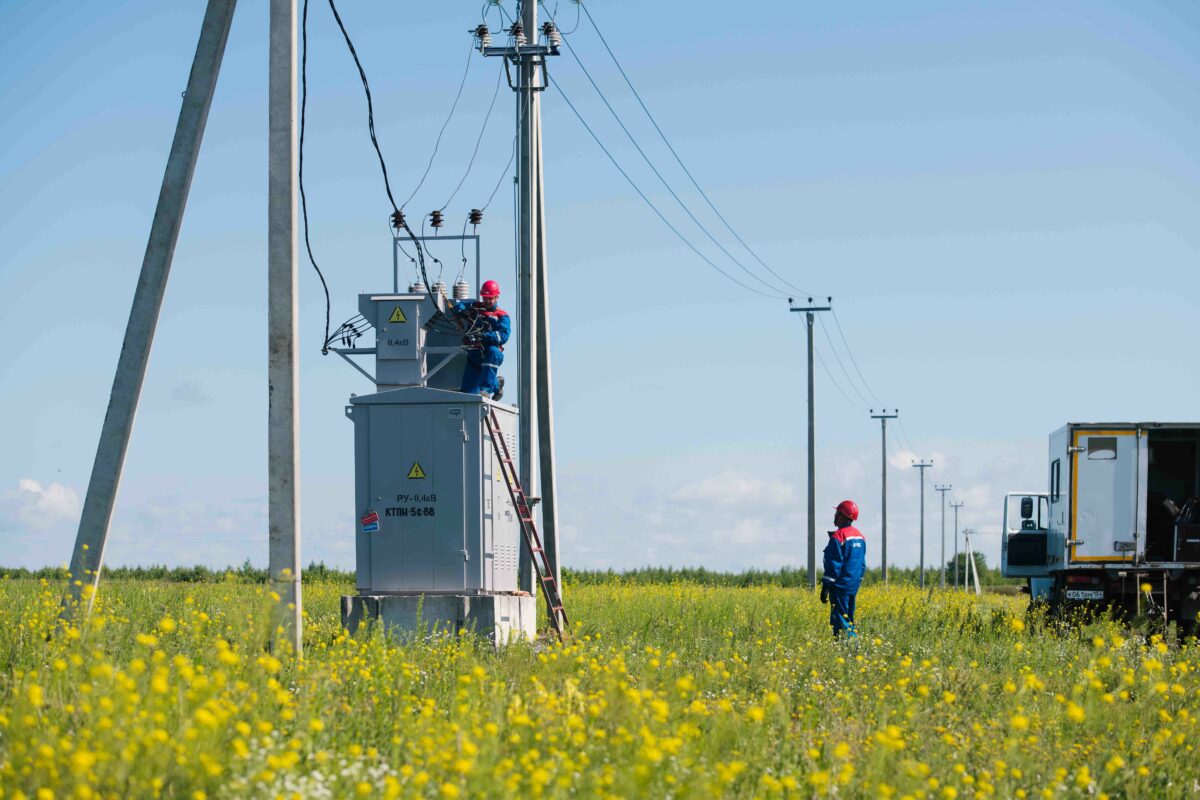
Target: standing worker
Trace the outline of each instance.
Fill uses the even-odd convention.
[[[500,290],[498,283],[493,280],[487,280],[482,284],[479,301],[463,300],[454,302],[452,308],[454,315],[465,318],[466,330],[462,342],[467,351],[467,365],[464,370],[461,391],[465,393],[490,395],[494,401],[502,398],[504,379],[496,373],[503,360],[503,347],[511,334],[511,323],[508,314],[497,306]]]
[[[836,507],[834,522],[836,530],[829,533],[829,540],[824,552],[824,573],[820,598],[822,603],[830,602],[830,622],[835,638],[845,629],[851,637],[856,636],[854,621],[856,596],[865,570],[866,542],[862,534],[853,524],[859,517],[859,508],[853,500],[844,500]]]

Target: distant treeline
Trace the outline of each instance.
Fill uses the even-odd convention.
[[[800,587],[808,585],[807,570],[785,567],[774,571],[754,569],[740,572],[724,572],[702,568],[644,567],[625,571],[563,569],[564,585],[594,585],[619,583],[636,585],[682,583],[727,587],[775,586]],[[249,561],[236,568],[214,569],[203,566],[174,567],[158,566],[114,567],[103,570],[105,579],[160,581],[183,583],[214,583],[218,582],[263,583],[267,581],[267,569],[253,566]],[[305,568],[302,574],[305,580],[354,584],[354,571],[335,569],[317,561]],[[67,580],[67,570],[62,567],[36,569],[0,567],[0,578]],[[982,555],[977,555],[980,581],[983,585],[1022,583],[1024,581],[1003,578],[997,569],[988,567]],[[919,583],[919,571],[915,568],[893,568],[889,569],[889,581],[896,583]],[[869,569],[863,583],[882,582],[880,569]],[[939,575],[935,567],[928,567],[926,577],[929,584],[938,583]],[[947,580],[952,580],[953,572],[949,571]]]

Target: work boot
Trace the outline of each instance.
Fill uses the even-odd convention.
[[[497,383],[497,387],[491,399],[495,401],[499,401],[502,398],[505,380],[504,377],[498,377]]]

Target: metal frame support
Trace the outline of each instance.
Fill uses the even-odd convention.
[[[481,273],[481,246],[479,233],[470,235],[453,235],[435,236],[393,237],[393,291],[397,294],[401,293],[399,279],[399,257],[401,241],[415,241],[419,242],[432,241],[475,241],[475,287],[477,291],[482,282]]]
[[[888,419],[897,419],[899,410],[894,408],[892,413],[888,414],[886,409],[882,409],[878,415],[871,409],[871,419],[879,419],[881,423],[881,568],[882,578],[885,584],[888,580],[887,542],[887,451],[886,424]]]
[[[296,58],[297,0],[270,0],[269,18],[268,145],[268,497],[269,582],[277,598],[272,628],[272,644],[277,650],[289,647],[297,657],[302,654],[301,531],[300,526],[298,337],[296,319],[298,315],[297,168],[297,63]]]
[[[807,434],[807,477],[808,483],[807,504],[808,508],[807,529],[807,560],[808,580],[810,589],[816,589],[816,535],[815,512],[815,403],[814,380],[814,328],[815,312],[830,311],[832,306],[812,306],[813,298],[809,297],[809,307],[789,307],[790,312],[804,312],[806,316],[807,340],[807,395],[808,401]],[[832,303],[832,297],[828,297],[827,302]],[[789,306],[794,302],[789,297]]]
[[[68,619],[84,598],[90,611],[100,577],[109,527],[161,307],[186,204],[235,9],[236,0],[209,0],[207,5],[155,211],[90,478],[70,566],[70,586],[62,613]]]

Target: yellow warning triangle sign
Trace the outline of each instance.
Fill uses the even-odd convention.
[[[389,319],[389,322],[394,323],[403,323],[408,321],[400,306],[396,306]]]
[[[418,462],[414,462],[407,476],[410,479],[425,479],[427,476]]]

